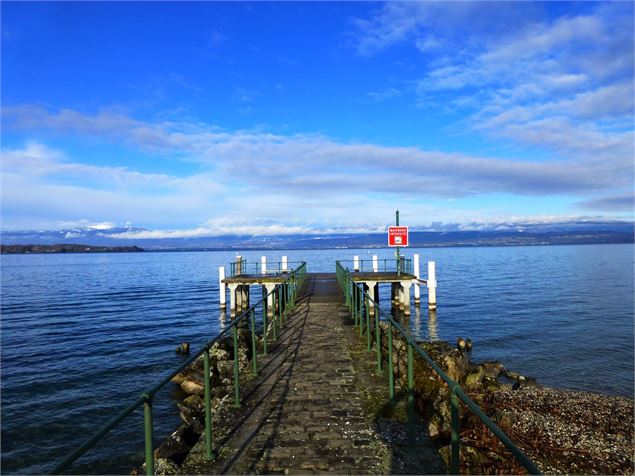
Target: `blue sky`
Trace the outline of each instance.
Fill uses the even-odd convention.
[[[457,223],[470,228],[484,223],[633,218],[633,2],[578,2],[238,3],[100,2],[34,3],[2,2],[2,229],[47,229],[108,223],[148,228],[143,237],[198,236],[230,232],[278,233],[341,230],[383,230],[399,207],[403,224],[426,226],[433,222]]]

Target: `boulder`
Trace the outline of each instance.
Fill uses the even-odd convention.
[[[479,385],[482,383],[485,376],[485,371],[483,365],[476,365],[472,367],[472,368],[470,373],[466,376],[465,381],[465,385],[468,387]]]

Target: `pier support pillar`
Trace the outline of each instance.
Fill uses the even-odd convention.
[[[374,317],[375,313],[375,302],[373,302],[374,298],[375,300],[377,283],[372,281],[368,281],[370,282],[365,282],[365,286],[367,291],[368,296],[371,298],[368,303],[369,309],[369,315]]]
[[[428,293],[428,307],[435,310],[437,301],[436,296],[436,289],[437,285],[436,278],[435,261],[428,261],[428,277],[427,281]]]
[[[245,285],[241,287],[243,288],[242,311],[243,309],[243,311],[249,308],[250,304],[250,289],[249,285]]]
[[[414,254],[413,259],[413,273],[418,281],[420,277],[419,254]],[[415,281],[414,288],[414,302],[417,306],[420,302],[420,285]]]
[[[374,299],[377,304],[378,306],[380,297],[379,292],[379,283],[376,283],[376,284],[373,291]]]
[[[377,255],[373,255],[372,259],[373,261],[373,272],[377,273],[378,271],[378,257]]]
[[[267,297],[267,315],[269,318],[273,317],[274,311],[274,307],[275,303],[273,294],[269,294],[275,289],[275,283],[265,283],[264,286],[266,291]]]
[[[219,266],[219,288],[220,306],[221,310],[226,308],[226,284],[224,283],[225,275],[225,269],[222,265],[220,268]]]
[[[228,284],[230,295],[230,316],[231,318],[235,317],[236,313],[237,299],[238,290],[237,292],[238,285],[236,284]]]
[[[231,317],[234,317],[239,314],[242,313],[243,307],[243,286],[241,285],[237,285],[235,293],[235,303],[234,312]]]
[[[412,285],[412,280],[401,281],[401,291],[402,301],[400,307],[406,316],[408,316],[411,314],[410,305],[410,289]]]

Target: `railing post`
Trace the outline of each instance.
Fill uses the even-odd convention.
[[[203,352],[204,362],[204,382],[205,416],[205,432],[206,454],[207,459],[210,460],[214,458],[212,447],[212,436],[211,413],[211,395],[210,372],[210,361],[209,350],[207,349]]]
[[[375,319],[375,334],[376,348],[377,368],[377,372],[379,375],[382,371],[382,364],[381,345],[381,341],[379,321],[379,309],[375,309],[374,317]]]
[[[268,352],[268,342],[267,344],[268,336],[268,325],[267,314],[268,310],[267,307],[267,303],[266,288],[263,286],[262,314],[263,328],[263,352],[266,356]]]
[[[450,473],[454,475],[459,474],[460,458],[460,439],[459,402],[454,387],[452,387],[450,396],[451,408],[451,464]]]
[[[271,292],[272,294],[272,307],[273,305],[272,314],[272,340],[275,341],[277,340],[277,316],[278,312],[276,308],[277,308],[277,291],[275,287]]]
[[[253,307],[250,313],[251,328],[252,346],[252,350],[253,372],[256,376],[258,372],[257,365],[257,352],[256,343],[255,320],[255,310]]]
[[[359,330],[360,336],[363,336],[364,327],[365,325],[363,309],[363,303],[361,298],[360,300],[360,291],[358,287],[356,285],[357,301],[358,305],[359,321]]]
[[[284,299],[284,285],[280,284],[278,289],[280,306],[279,304],[279,329],[282,329],[282,327],[284,323],[284,314],[286,310],[286,303]]]
[[[368,301],[368,297],[367,296],[365,300],[364,298],[365,315],[366,323],[367,345],[367,351],[370,352],[371,350],[371,330],[370,317]],[[364,294],[363,287],[363,283],[361,289],[362,297]]]
[[[144,426],[145,448],[146,475],[150,476],[154,476],[154,466],[153,443],[153,421],[152,398],[146,395],[146,399],[144,403]]]
[[[414,429],[415,418],[414,403],[414,392],[413,353],[413,347],[409,339],[408,343],[407,356],[407,386],[408,390],[407,399],[408,424],[410,444],[414,444],[414,438],[415,434]]]
[[[389,320],[388,331],[388,363],[389,385],[389,390],[390,400],[394,399],[395,394],[394,389],[394,373],[393,354],[392,331],[392,324]]]
[[[237,320],[235,320],[233,324],[233,333],[234,355],[234,378],[235,400],[234,405],[239,408],[240,405],[239,373],[239,369],[238,340],[238,329]]]

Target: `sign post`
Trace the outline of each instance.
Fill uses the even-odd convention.
[[[400,247],[408,247],[408,226],[399,226],[399,212],[397,209],[396,214],[396,226],[388,226],[388,247],[397,247],[396,253],[397,263],[397,272],[400,277],[401,274],[401,264]]]

